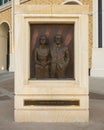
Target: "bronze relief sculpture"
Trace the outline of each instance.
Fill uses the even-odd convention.
[[[36,48],[35,53],[35,74],[36,72],[35,77],[38,78],[43,78],[41,79],[45,78],[49,78],[49,69],[50,57],[50,53],[47,41],[47,39],[46,35],[41,35],[39,41],[39,47]]]
[[[54,39],[55,44],[54,42],[52,49],[51,47],[51,77],[54,78],[65,78],[65,71],[67,66],[69,62],[69,51],[67,47],[62,44],[62,35],[59,35],[57,34]]]
[[[57,34],[54,38],[54,43],[52,44],[53,46],[49,48],[47,41],[47,36],[45,35],[40,36],[39,43],[39,48],[38,46],[35,50],[35,78],[40,79],[54,78],[61,79],[65,78],[65,72],[67,65],[68,67],[69,59],[69,52],[68,47],[63,45],[62,40],[62,35]]]

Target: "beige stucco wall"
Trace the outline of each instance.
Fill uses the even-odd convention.
[[[12,13],[11,9],[12,8],[8,9],[4,11],[0,12],[0,24],[4,22],[7,22],[9,25],[11,29],[12,23]]]
[[[10,43],[9,52],[10,50],[9,57],[10,62],[9,67],[9,71],[14,71],[13,67],[14,69],[14,55],[13,51],[12,36],[12,9],[10,8],[7,9],[3,11],[4,10],[1,11],[0,9],[0,31],[5,33],[5,30],[2,28],[4,23],[8,23],[5,25],[9,26],[9,31],[8,29],[10,38]],[[0,71],[3,65],[5,67],[3,67],[5,71],[7,64],[6,66],[7,63],[6,62],[7,58],[6,60],[7,48],[6,50],[7,46],[7,36],[4,40],[1,34],[0,36],[0,43],[1,49],[0,50],[2,53],[0,61],[1,64]],[[4,33],[0,33],[2,34]]]
[[[0,12],[0,25],[5,22],[7,23],[9,27],[10,37],[10,52],[11,54],[13,49],[12,46],[12,9],[10,8],[4,11]]]
[[[92,64],[92,53],[93,39],[93,34],[92,29],[93,31],[92,27],[93,29],[92,21],[93,23],[93,18],[92,20],[93,16],[91,15],[92,9],[92,5],[93,7],[92,2],[94,1],[90,0],[82,0],[82,3],[86,5],[86,4],[89,5],[89,68],[91,68]]]
[[[37,4],[60,4],[65,0],[30,0],[24,4],[34,4],[32,3]]]

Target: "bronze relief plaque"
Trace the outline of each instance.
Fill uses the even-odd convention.
[[[74,24],[31,24],[30,27],[30,79],[43,79],[41,80],[50,79],[74,79]]]

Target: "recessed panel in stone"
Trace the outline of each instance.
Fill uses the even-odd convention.
[[[74,76],[74,24],[31,24],[30,27],[30,79],[36,79],[34,80],[43,79],[68,79],[68,80],[76,78]]]
[[[75,106],[79,106],[80,105],[80,101],[78,100],[25,100],[24,102],[24,106],[32,106],[30,105],[35,106],[70,106],[74,105]]]

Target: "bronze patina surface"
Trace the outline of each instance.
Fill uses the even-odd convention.
[[[30,79],[34,80],[43,79],[41,80],[54,79],[74,79],[74,24],[31,24],[30,27]]]

